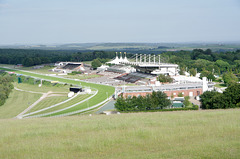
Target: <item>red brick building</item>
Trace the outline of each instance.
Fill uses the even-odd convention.
[[[172,97],[177,97],[179,93],[182,93],[184,97],[185,96],[198,96],[202,94],[203,92],[203,88],[202,83],[188,83],[186,84],[170,84],[158,86],[132,86],[122,87],[121,90],[117,90],[123,95],[123,97],[133,96],[137,96],[141,95],[142,96],[147,96],[145,95],[150,94],[154,91],[162,91],[167,94],[168,97],[174,96]]]

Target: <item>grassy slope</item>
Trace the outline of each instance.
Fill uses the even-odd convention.
[[[96,158],[109,158],[130,159],[135,158],[139,159],[152,158],[232,158],[238,158],[240,155],[240,127],[239,123],[240,119],[240,109],[232,110],[197,111],[179,112],[125,114],[105,116],[106,115],[86,116],[80,116],[57,118],[25,119],[21,120],[7,119],[0,120],[0,145],[5,145],[0,147],[0,158],[22,158],[26,159],[31,158]]]
[[[0,68],[0,69],[14,72],[27,75],[36,77],[50,80],[55,81],[63,82],[66,83],[77,84],[81,83],[82,86],[85,86],[97,89],[98,91],[97,95],[90,99],[89,102],[89,106],[92,106],[97,104],[103,101],[107,98],[107,97],[106,93],[107,91],[109,96],[113,94],[115,89],[114,88],[114,87],[102,85],[90,83],[76,81],[68,79],[65,79],[54,77],[42,75],[26,72],[25,72],[14,70],[4,68]],[[65,110],[60,113],[66,113],[71,111],[73,110]],[[74,107],[74,110],[78,109],[80,107]],[[87,104],[87,102],[83,102],[85,103],[86,106]],[[81,106],[80,109],[82,108]]]
[[[48,107],[53,105],[64,101],[68,99],[67,95],[63,96],[56,96],[48,97],[44,99],[41,101],[31,109],[26,113],[28,113],[32,112]]]
[[[42,96],[42,94],[37,94],[33,93],[23,92],[15,90],[12,90],[12,91],[9,96],[9,97],[5,103],[3,104],[5,105],[0,106],[0,118],[12,118],[16,116],[32,104]]]
[[[71,100],[65,103],[61,104],[57,106],[46,110],[38,113],[32,115],[42,114],[52,112],[57,110],[62,109],[77,103],[91,96],[90,94],[85,94],[83,95],[79,95]],[[76,107],[78,107],[77,111],[78,110],[80,106],[82,110],[83,109],[82,104],[81,104]],[[86,105],[87,105],[87,103],[83,103]],[[54,115],[49,115],[52,116]],[[60,112],[59,114],[61,114]]]

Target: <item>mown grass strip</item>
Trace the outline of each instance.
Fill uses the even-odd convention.
[[[90,94],[86,94],[82,95],[79,95],[73,99],[68,102],[62,104],[58,106],[48,109],[44,111],[39,112],[35,114],[33,114],[33,116],[41,114],[50,113],[54,111],[56,111],[67,107],[75,104],[91,96]]]
[[[44,108],[48,107],[53,105],[64,101],[68,99],[67,95],[65,96],[58,96],[48,97],[44,99],[31,109],[29,109],[31,110],[26,113],[28,113],[43,109]]]

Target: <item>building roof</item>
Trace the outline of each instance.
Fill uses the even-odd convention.
[[[202,83],[187,83],[183,84],[171,84],[156,86],[128,86],[124,88],[125,92],[145,92],[160,91],[164,91],[179,90],[194,89],[198,88],[202,88]]]

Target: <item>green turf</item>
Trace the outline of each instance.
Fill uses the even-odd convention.
[[[15,82],[14,85],[16,87],[23,90],[28,91],[39,92],[46,93],[50,91],[53,92],[57,92],[68,93],[69,91],[70,86],[69,85],[63,86],[58,86],[60,87],[49,85],[51,86],[47,86],[43,85],[40,87],[39,88],[37,84],[35,85],[30,84],[26,83],[21,83],[19,84]]]
[[[48,71],[50,70],[56,67],[46,66],[42,68],[36,69],[34,69],[34,66],[30,67],[21,67],[20,69],[29,71],[37,73],[48,74],[59,74],[56,72]]]
[[[15,117],[23,111],[37,100],[43,95],[41,94],[31,93],[19,91],[13,89],[8,98],[4,104],[5,105],[0,106],[0,118],[11,118]]]
[[[94,78],[99,77],[100,77],[100,75],[94,74],[84,75],[86,74],[82,74],[78,75],[70,75],[62,76],[68,78],[77,79],[81,80]]]
[[[213,86],[220,88],[228,87],[225,85],[227,84],[221,83],[220,84],[216,84]]]
[[[64,101],[68,99],[67,94],[63,95],[65,96],[56,96],[48,97],[44,99],[41,101],[31,109],[26,113],[28,113],[32,112],[48,107],[53,105]]]
[[[227,159],[231,158],[236,159],[240,157],[240,127],[239,123],[240,119],[240,109],[232,110],[189,111],[181,112],[136,113],[115,115],[105,116],[107,115],[80,116],[56,118],[26,119],[19,120],[5,119],[0,120],[0,146],[0,158],[24,159],[28,159],[32,158],[36,159],[41,158],[51,159],[55,158],[62,159],[74,159],[78,158],[85,159],[104,159],[108,158],[121,159],[140,159],[153,158],[160,159],[170,158],[185,159],[200,158]]]
[[[86,94],[82,95],[79,95],[71,100],[65,103],[52,108],[46,110],[35,114],[32,115],[35,115],[47,113],[61,109],[62,109],[77,103],[91,96],[91,94]],[[83,108],[78,108],[81,109]],[[53,116],[52,114],[51,116]]]
[[[39,78],[51,80],[53,81],[57,81],[65,83],[76,84],[74,85],[79,84],[77,85],[81,84],[83,86],[89,87],[92,89],[97,89],[98,91],[97,95],[96,95],[92,98],[89,101],[89,107],[93,106],[105,100],[108,97],[105,95],[111,96],[114,92],[114,87],[103,85],[96,84],[92,83],[89,83],[71,80],[69,79],[65,79],[49,76],[41,75],[28,72],[25,72],[17,70],[13,70],[4,68],[0,68],[0,69],[4,70],[11,71],[18,73],[24,74],[30,76],[38,77]],[[74,108],[63,111],[60,113],[65,113],[73,110],[75,111],[76,109],[80,109],[84,108],[80,105],[79,107],[74,107]],[[87,107],[87,104],[84,106]]]

